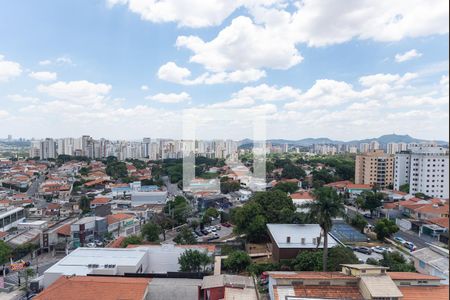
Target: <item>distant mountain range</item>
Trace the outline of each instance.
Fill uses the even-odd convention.
[[[363,143],[369,143],[372,141],[378,141],[380,144],[385,145],[389,143],[411,143],[430,142],[429,140],[425,140],[414,138],[408,135],[401,135],[392,134],[388,135],[383,135],[377,138],[366,139],[360,140],[344,141],[334,140],[327,138],[307,138],[299,140],[272,139],[268,140],[273,145],[281,145],[286,144],[294,146],[310,146],[314,144],[318,144],[357,145]],[[246,139],[239,141],[239,145],[243,146],[244,145],[252,144],[254,142],[250,139]],[[448,141],[433,141],[440,145],[448,145]]]

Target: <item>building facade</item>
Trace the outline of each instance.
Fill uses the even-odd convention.
[[[359,184],[374,185],[381,187],[388,187],[394,183],[394,157],[388,154],[386,154],[381,150],[375,150],[356,156],[355,167],[355,184]]]
[[[403,185],[408,184],[410,187],[410,194],[423,193],[429,196],[439,198],[449,198],[449,153],[447,148],[437,146],[433,144],[415,144],[409,146],[409,150],[398,153],[395,157],[394,187],[397,191]]]

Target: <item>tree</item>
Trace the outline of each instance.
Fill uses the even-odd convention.
[[[275,191],[263,192],[256,192],[244,206],[236,208],[231,211],[231,222],[236,225],[235,230],[237,234],[246,234],[247,240],[255,242],[260,242],[267,239],[266,223],[291,223],[294,219],[296,215],[296,209],[291,198],[287,196],[287,194],[279,190],[273,190]]]
[[[244,270],[249,266],[251,265],[252,261],[249,255],[244,251],[235,251],[231,253],[230,253],[223,263],[225,268],[226,269],[234,273],[238,273]]]
[[[82,167],[79,171],[80,175],[83,176],[88,176],[89,173],[91,169],[90,167]]]
[[[277,183],[274,188],[274,190],[280,190],[284,192],[292,194],[293,193],[298,190],[298,186],[297,183],[291,182],[282,182],[284,181]]]
[[[396,233],[399,229],[398,227],[393,220],[389,220],[385,218],[380,220],[375,224],[374,232],[375,231],[377,235],[377,239],[381,240],[385,240],[384,239],[392,236],[392,234]]]
[[[371,211],[370,212],[371,216],[373,216],[373,212],[382,205],[382,201],[384,197],[384,194],[382,193],[370,191],[366,191],[361,194],[361,195],[364,199],[364,200],[363,208]]]
[[[227,181],[221,181],[220,184],[221,193],[226,194],[230,193],[231,192],[238,191],[241,187],[239,181],[229,180]]]
[[[408,184],[404,184],[400,186],[399,189],[400,191],[405,193],[409,193],[410,189],[410,185]]]
[[[163,213],[157,215],[155,215],[153,219],[154,223],[155,223],[159,226],[160,226],[163,236],[163,239],[166,240],[166,230],[172,229],[176,222],[171,218],[167,216]]]
[[[144,238],[148,241],[153,242],[155,242],[159,240],[159,235],[161,232],[161,227],[156,224],[152,222],[145,224],[142,228],[142,234]]]
[[[79,206],[83,213],[87,213],[91,210],[90,208],[90,204],[91,200],[87,197],[86,196],[82,196],[80,199]]]
[[[206,253],[201,252],[197,250],[188,249],[178,258],[178,262],[180,266],[180,271],[185,272],[196,272],[205,271],[207,266],[213,261]]]
[[[283,170],[281,174],[282,179],[283,178],[290,179],[300,179],[306,176],[306,172],[300,167],[292,164],[293,163],[290,163],[283,166]]]
[[[359,260],[358,259],[354,253],[350,248],[342,246],[336,246],[332,248],[331,248],[329,252],[328,259],[328,264],[327,266],[329,271],[341,271],[342,267],[341,265],[344,264],[358,264]]]
[[[0,264],[4,265],[3,266],[3,274],[1,275],[5,276],[5,263],[7,263],[11,257],[12,251],[10,246],[2,240],[0,240]]]
[[[353,218],[351,219],[350,224],[355,227],[359,229],[363,234],[364,230],[364,229],[368,223],[360,214],[358,214]]]
[[[127,248],[126,247],[131,244],[137,245],[135,244],[142,244],[143,240],[141,236],[135,235],[132,235],[125,237],[121,244],[122,249],[123,248]]]
[[[195,244],[197,241],[195,237],[192,233],[190,229],[188,227],[184,227],[178,235],[174,238],[174,242],[178,244],[186,245]]]
[[[309,214],[314,217],[315,217],[322,230],[322,234],[324,239],[323,264],[323,271],[327,271],[328,247],[328,234],[332,227],[332,219],[342,214],[344,209],[344,205],[341,197],[337,194],[335,190],[329,187],[318,188],[314,193],[316,201],[309,202],[303,205],[304,208],[309,209]],[[320,244],[320,238],[318,244]]]
[[[29,294],[29,279],[35,275],[36,274],[34,270],[31,268],[27,268],[23,271],[23,275],[25,280],[25,285],[24,289],[26,292],[27,297]],[[20,276],[19,274],[18,276]]]
[[[165,206],[164,211],[167,214],[173,219],[175,220],[177,224],[181,224],[185,223],[188,216],[191,210],[191,208],[189,204],[185,198],[181,196],[176,196],[173,201],[168,201]]]
[[[299,271],[319,271],[323,269],[323,251],[319,250],[315,251],[300,251],[296,258],[295,257],[294,266],[294,270]]]
[[[401,252],[396,251],[391,253],[385,252],[383,253],[383,257],[384,258],[379,261],[379,265],[387,267],[389,267],[389,271],[394,272],[414,272],[416,271],[414,265],[411,261],[409,262],[408,262]]]
[[[212,219],[218,218],[220,214],[217,209],[211,207],[207,209],[204,214],[202,220],[203,223],[207,224],[211,223]]]
[[[107,164],[106,171],[107,175],[108,175],[116,179],[124,178],[128,176],[128,172],[127,170],[126,163],[122,162],[119,162],[115,160],[110,160]]]

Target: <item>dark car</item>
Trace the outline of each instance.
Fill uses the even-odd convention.
[[[372,249],[371,249],[367,247],[362,246],[360,247],[356,247],[355,251],[369,255],[373,254],[372,253]]]
[[[367,213],[363,215],[366,219],[367,218],[372,219],[373,218],[371,214],[369,213]]]
[[[5,275],[8,274],[9,274],[10,270],[8,267],[5,267],[4,270],[2,266],[0,266],[0,276],[4,275],[3,274],[3,270],[5,271]]]

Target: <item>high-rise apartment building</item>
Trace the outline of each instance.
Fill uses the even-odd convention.
[[[375,185],[379,187],[387,187],[393,184],[394,179],[393,177],[394,161],[394,157],[386,153],[382,150],[375,150],[356,156],[355,169],[355,184],[366,184]]]
[[[40,159],[50,159],[48,158],[54,159],[57,157],[56,146],[56,144],[54,140],[50,138],[46,138],[45,140],[41,141],[40,146]]]
[[[364,153],[369,152],[370,148],[370,144],[368,143],[361,143],[360,146],[360,153]]]
[[[422,193],[432,197],[445,198],[449,198],[449,153],[447,148],[440,147],[433,144],[409,144],[409,150],[398,153],[395,157],[395,165],[394,188],[398,190],[402,185],[409,184],[411,194]]]

